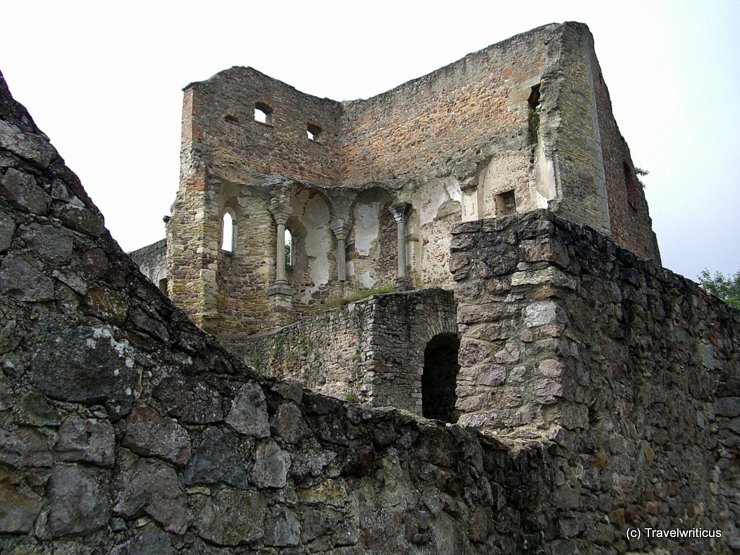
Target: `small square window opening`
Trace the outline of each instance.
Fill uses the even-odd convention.
[[[272,125],[272,115],[273,111],[270,106],[261,102],[255,103],[254,116],[255,121],[267,125]]]
[[[514,190],[511,190],[495,195],[496,216],[509,215],[516,213],[516,202]]]
[[[309,123],[307,126],[307,135],[308,139],[315,142],[319,142],[319,138],[322,132],[322,128],[318,125]]]

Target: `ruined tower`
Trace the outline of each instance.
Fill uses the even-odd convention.
[[[180,185],[167,226],[166,264],[152,264],[175,303],[184,308],[197,324],[231,345],[260,328],[294,321],[325,306],[327,300],[383,285],[399,288],[452,287],[449,259],[450,228],[457,223],[545,208],[573,222],[588,225],[639,256],[660,261],[646,202],[628,148],[613,118],[608,92],[595,55],[592,36],[583,23],[550,24],[508,39],[370,99],[342,102],[310,96],[250,68],[235,67],[184,88]]]

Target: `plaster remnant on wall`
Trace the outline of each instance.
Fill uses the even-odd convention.
[[[478,205],[478,193],[477,188],[474,188],[463,191],[462,200],[462,216],[461,218],[463,222],[479,220]]]
[[[357,251],[361,256],[368,256],[379,234],[379,218],[380,202],[372,202],[370,203],[360,203],[356,204],[353,211],[354,221],[354,235],[355,247]]]
[[[433,221],[437,218],[439,209],[447,200],[452,200],[462,204],[462,195],[459,182],[453,177],[430,179],[424,186],[419,189],[412,199],[412,204],[418,208],[419,212],[419,225],[423,226]]]
[[[369,289],[373,287],[376,283],[376,279],[371,269],[359,275],[357,279],[363,286]]]
[[[533,191],[534,195],[533,203],[536,208],[549,208],[549,202],[556,198],[557,192],[555,174],[553,161],[546,156],[540,140],[535,148],[535,156],[533,169],[535,186]]]
[[[323,197],[308,190],[296,194],[297,214],[298,218],[305,228],[304,248],[305,254],[308,259],[308,272],[312,285],[306,288],[300,301],[306,305],[311,299],[314,293],[329,282],[330,275],[328,254],[331,249],[331,235],[329,226],[331,216],[329,207]]]

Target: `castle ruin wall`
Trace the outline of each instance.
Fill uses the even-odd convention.
[[[144,275],[166,293],[167,287],[166,239],[157,242],[127,254],[134,261]]]
[[[534,520],[520,507],[536,500],[537,488],[548,479],[539,472],[544,451],[538,446],[512,454],[506,446],[459,427],[451,428],[392,410],[372,410],[309,392],[293,383],[261,378],[194,325],[136,267],[104,228],[102,215],[22,106],[13,101],[0,75],[0,479],[0,550],[4,553],[225,553],[268,552],[419,553],[516,551],[521,545],[542,545]]]
[[[273,377],[297,380],[311,390],[342,399],[350,399],[374,406],[391,406],[422,415],[422,376],[425,364],[425,349],[430,341],[441,334],[457,335],[456,310],[452,292],[439,289],[427,289],[416,291],[378,295],[309,317],[281,329],[240,338],[232,351],[243,355],[246,362]]]
[[[463,224],[454,231],[451,264],[458,286],[462,376],[490,389],[478,410],[490,436],[387,409],[372,409],[318,395],[289,382],[260,377],[193,324],[136,267],[105,230],[102,215],[24,108],[14,101],[0,77],[0,519],[0,548],[4,552],[204,553],[213,552],[459,553],[680,551],[729,553],[740,546],[733,525],[737,522],[738,312],[703,293],[694,285],[616,248],[608,238],[544,212]],[[721,538],[627,538],[632,525],[723,531]],[[502,410],[483,404],[524,379],[533,388],[518,390],[530,406],[531,421],[517,416],[516,399]],[[493,378],[479,381],[475,374],[490,366]],[[459,386],[461,404],[472,393]]]
[[[620,248],[603,235],[542,211],[520,216],[460,224],[453,232],[452,257],[461,339],[457,396],[461,423],[519,441],[550,439],[558,446],[550,452],[558,469],[557,492],[571,499],[559,507],[561,528],[587,545],[620,546],[628,528],[694,529],[721,530],[724,540],[738,546],[736,524],[740,515],[736,484],[740,407],[740,312],[708,295],[692,282]],[[643,536],[639,549],[683,549],[723,551],[723,542],[651,542]]]

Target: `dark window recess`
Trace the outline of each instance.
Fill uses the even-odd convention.
[[[541,110],[540,85],[538,84],[531,88],[530,94],[528,98],[528,126],[530,142],[534,144],[538,140],[540,120]]]
[[[168,282],[166,278],[161,278],[158,283],[158,288],[165,294],[169,293],[168,292]]]
[[[309,123],[307,126],[307,138],[312,141],[319,142],[319,139],[322,133],[322,128],[317,125]]]
[[[511,190],[495,195],[496,216],[509,215],[516,213],[516,202],[514,190]]]
[[[623,168],[625,183],[627,194],[627,200],[630,207],[634,210],[638,210],[639,203],[638,202],[639,195],[638,190],[638,181],[635,173],[627,162],[623,162]]]
[[[226,121],[233,124],[238,124],[239,122],[238,118],[236,116],[229,114],[228,114],[224,116],[225,121]]]
[[[456,334],[446,333],[433,337],[426,346],[424,357],[424,368],[422,376],[422,412],[424,417],[436,419],[446,422],[456,422],[459,414],[455,411],[456,395],[456,379],[459,371],[458,354],[460,341]]]
[[[270,106],[266,104],[258,101],[255,105],[254,114],[254,118],[257,122],[268,125],[273,125],[273,120],[272,116],[273,114],[273,110]]]

